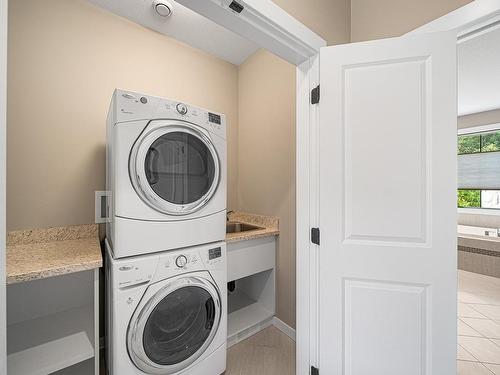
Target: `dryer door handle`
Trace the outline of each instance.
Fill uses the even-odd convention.
[[[153,148],[149,151],[151,152],[151,156],[147,158],[148,164],[148,168],[146,171],[146,177],[148,181],[149,184],[152,185],[156,184],[159,180],[159,176],[158,167],[159,155],[160,157],[158,150],[154,148]]]
[[[205,327],[207,330],[211,330],[213,326],[213,324],[215,317],[215,308],[214,301],[212,300],[207,300],[205,303],[207,318],[206,322]]]

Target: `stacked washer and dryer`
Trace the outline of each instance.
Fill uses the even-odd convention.
[[[225,371],[227,310],[225,226],[226,216],[226,128],[224,115],[174,101],[122,90],[115,90],[107,119],[107,168],[108,216],[106,246],[107,366],[109,375],[167,374],[218,375]]]

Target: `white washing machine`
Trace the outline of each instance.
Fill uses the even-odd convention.
[[[226,163],[226,133],[225,116],[183,103],[127,91],[115,90],[109,110],[107,122],[107,166],[108,215],[107,236],[115,257],[119,258],[225,240],[225,225],[227,172]]]
[[[108,375],[169,374],[198,375],[219,375],[225,371],[226,364],[227,314],[226,272],[226,244],[221,242],[182,250],[177,250],[122,259],[114,259],[107,242],[106,251],[107,325],[106,329],[107,349],[106,349]]]

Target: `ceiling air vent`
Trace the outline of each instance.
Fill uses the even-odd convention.
[[[165,18],[170,16],[171,15],[173,10],[172,6],[169,2],[161,0],[157,0],[153,1],[153,7],[156,13],[160,16]]]

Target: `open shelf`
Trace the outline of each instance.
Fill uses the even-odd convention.
[[[93,317],[94,311],[93,306],[85,306],[13,324],[7,327],[8,343],[8,351],[7,366],[9,375],[46,375],[81,362],[85,361],[94,357],[94,349],[92,344],[93,336]]]
[[[228,337],[230,338],[271,318],[274,316],[274,312],[271,311],[264,307],[264,305],[246,295],[243,291],[237,289],[228,296]]]
[[[94,372],[95,362],[92,358],[88,360],[84,361],[51,374],[52,375],[86,375],[93,374]]]

